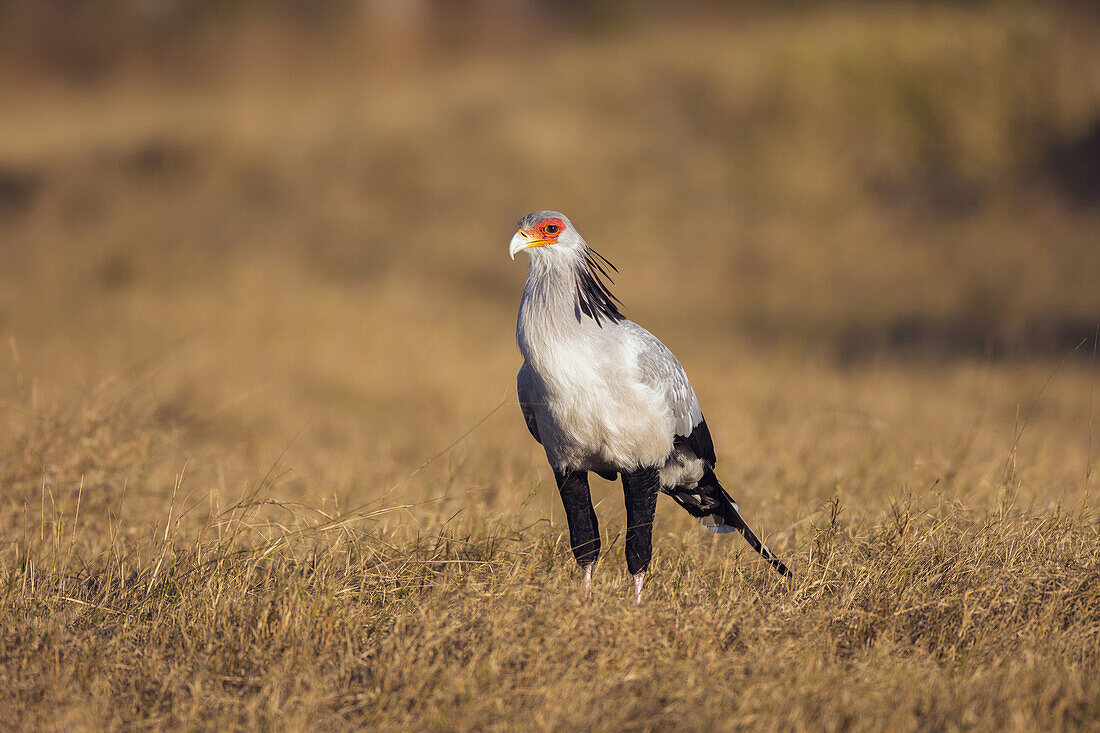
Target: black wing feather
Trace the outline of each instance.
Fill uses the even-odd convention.
[[[675,447],[688,447],[697,457],[701,459],[712,469],[716,466],[716,458],[712,438],[705,420],[703,418],[693,429],[689,436],[676,436],[674,440]]]

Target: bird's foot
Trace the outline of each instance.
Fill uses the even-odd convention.
[[[591,595],[593,582],[592,578],[593,574],[593,564],[583,566],[583,596],[584,600],[588,600]]]
[[[645,571],[640,571],[633,576],[634,584],[634,600],[636,606],[641,604],[642,593],[645,577]]]

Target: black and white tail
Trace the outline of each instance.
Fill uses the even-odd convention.
[[[773,566],[782,575],[788,578],[793,577],[789,570],[759,538],[743,519],[736,503],[720,484],[712,469],[706,467],[703,478],[694,489],[684,487],[667,491],[677,502],[711,532],[720,533],[740,532],[751,547]]]

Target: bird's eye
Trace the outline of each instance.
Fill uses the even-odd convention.
[[[548,234],[553,235],[558,233],[560,228],[557,224],[550,224],[545,227],[545,232]]]

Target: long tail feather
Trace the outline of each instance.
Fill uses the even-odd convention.
[[[712,470],[707,465],[702,480],[693,488],[682,487],[668,491],[672,498],[691,514],[698,519],[699,523],[714,533],[740,532],[751,547],[773,566],[783,577],[792,578],[792,574],[783,562],[779,560],[748,525],[740,514],[737,504],[721,485]]]
[[[759,538],[744,520],[731,496],[723,488],[718,487],[722,501],[722,513],[727,525],[731,526],[742,534],[750,546],[766,560],[783,576],[789,578],[793,577],[790,571]]]

